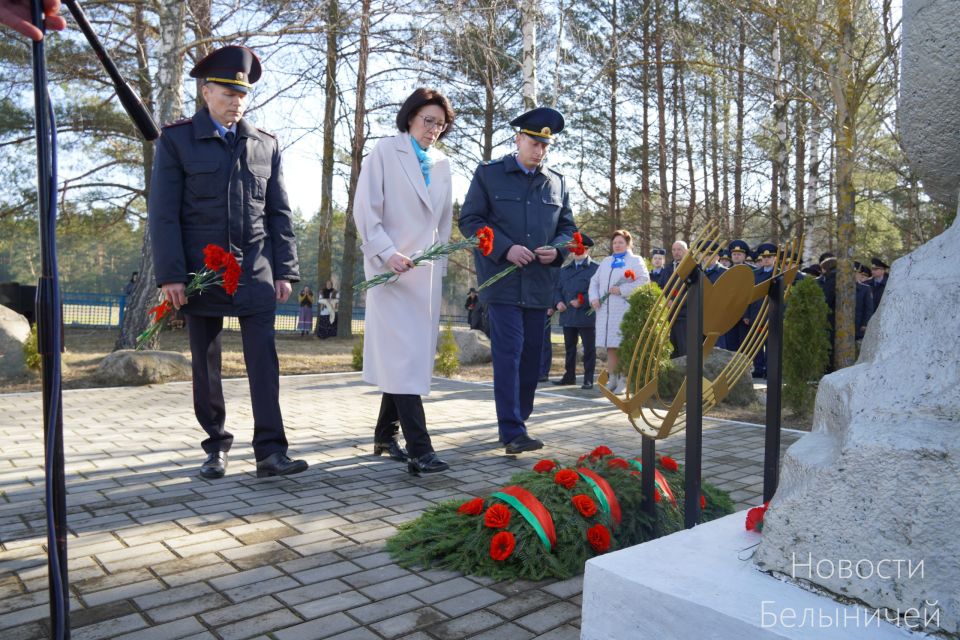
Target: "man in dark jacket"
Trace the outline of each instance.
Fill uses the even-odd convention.
[[[571,385],[576,383],[576,361],[578,340],[583,343],[584,375],[582,389],[592,389],[596,362],[596,331],[595,326],[596,314],[587,314],[590,308],[588,291],[591,278],[600,266],[590,258],[589,249],[594,243],[586,234],[582,234],[584,247],[582,253],[575,255],[573,261],[560,269],[558,281],[554,291],[554,307],[560,314],[560,323],[563,328],[565,351],[565,370],[562,379],[553,381],[556,385]]]
[[[878,309],[882,297],[889,277],[889,266],[881,259],[874,256],[871,260],[871,278],[866,284],[870,286],[874,305],[874,310]]]
[[[665,251],[661,248],[657,247],[652,250],[651,259],[652,268],[650,272],[650,277],[651,281],[656,283],[662,290],[666,283],[667,268],[665,266]]]
[[[481,164],[476,170],[460,213],[459,228],[465,237],[472,237],[482,226],[489,226],[494,232],[493,249],[487,257],[474,251],[478,283],[482,283],[512,265],[520,268],[480,292],[481,302],[487,305],[494,370],[494,388],[500,440],[510,454],[539,449],[544,443],[527,435],[525,422],[532,412],[534,395],[538,381],[547,309],[553,306],[553,289],[550,271],[562,265],[565,250],[557,250],[570,240],[576,229],[570,204],[570,195],[563,175],[542,164],[554,135],[563,129],[563,116],[552,108],[536,108],[514,119],[510,125],[520,128],[515,139],[517,153]]]
[[[225,430],[225,408],[221,380],[221,333],[224,316],[238,316],[250,389],[254,422],[253,444],[259,477],[297,473],[308,468],[305,461],[289,459],[279,401],[279,367],[274,337],[276,302],[286,302],[299,275],[290,208],[283,183],[278,140],[242,119],[249,92],[261,74],[260,62],[250,48],[230,45],[213,52],[196,65],[190,75],[201,80],[205,105],[194,117],[166,126],[157,145],[148,210],[157,283],[170,304],[186,313],[192,357],[194,409],[208,437],[201,444],[208,457],[199,470],[204,478],[223,477],[233,436]],[[239,289],[231,297],[219,285],[187,300],[184,284],[204,266],[203,248],[210,243],[234,254],[242,269]]]
[[[778,249],[777,245],[769,242],[758,245],[755,252],[755,258],[760,262],[760,267],[754,271],[754,281],[755,285],[772,278],[776,264]],[[763,379],[767,378],[766,338],[754,358],[753,378]],[[762,300],[752,302],[748,308],[748,314],[750,325],[756,322],[762,305]]]

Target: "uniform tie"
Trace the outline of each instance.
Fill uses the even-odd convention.
[[[224,138],[229,146],[232,147],[235,141],[236,135],[234,131],[225,131]]]

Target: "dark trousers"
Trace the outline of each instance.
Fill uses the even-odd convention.
[[[488,307],[493,365],[494,391],[500,441],[506,444],[526,433],[525,422],[532,413],[534,396],[537,385],[542,357],[542,349],[547,310],[525,308],[508,304],[490,303]]]
[[[721,347],[733,352],[738,351],[744,340],[749,329],[748,325],[744,323],[742,318],[724,335],[725,345]]]
[[[274,324],[275,312],[271,311],[239,318],[244,357],[250,391],[254,423],[253,450],[258,461],[276,453],[286,454],[288,445],[285,435],[279,401],[279,365],[275,343]],[[201,444],[205,452],[229,451],[233,442],[233,435],[225,430],[225,405],[222,386],[221,361],[221,335],[223,324],[223,317],[209,317],[186,314],[192,360],[193,396],[196,417],[208,436]]]
[[[687,355],[686,333],[687,335],[687,319],[685,314],[676,318],[674,325],[670,328],[670,340],[674,348],[671,358],[677,358]]]
[[[552,362],[552,342],[551,337],[552,327],[548,317],[545,325],[539,373],[541,378],[548,377]]]
[[[402,429],[408,452],[412,457],[419,457],[434,450],[427,429],[426,420],[420,395],[383,393],[381,403],[380,411],[375,429],[374,439],[375,443],[386,443],[395,438],[399,430]]]
[[[767,374],[766,345],[765,341],[764,341],[754,358],[753,377],[758,378],[766,378]]]
[[[595,344],[596,332],[595,327],[563,327],[565,350],[565,371],[563,377],[564,381],[574,382],[576,377],[577,339],[582,340],[584,356],[584,383],[593,383],[596,360],[596,351]]]

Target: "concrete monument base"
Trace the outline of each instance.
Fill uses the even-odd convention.
[[[882,613],[873,618],[874,610],[854,605],[846,605],[760,572],[749,558],[761,536],[744,529],[746,512],[740,512],[700,526],[590,560],[586,566],[583,595],[582,640],[665,640],[689,638],[708,639],[780,639],[813,640],[859,638],[878,640],[929,637],[886,622]]]

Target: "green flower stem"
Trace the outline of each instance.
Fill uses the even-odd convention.
[[[519,269],[520,267],[512,263],[510,266],[496,274],[479,285],[477,289],[479,291],[501,280]],[[549,248],[560,249],[570,244],[570,240],[565,240],[545,246]]]
[[[412,260],[415,267],[426,262],[431,262],[461,250],[478,247],[479,238],[474,237],[461,241],[446,243],[437,243],[433,244]],[[354,285],[353,289],[359,293],[370,289],[379,285],[391,282],[399,278],[398,273],[386,272]]]

